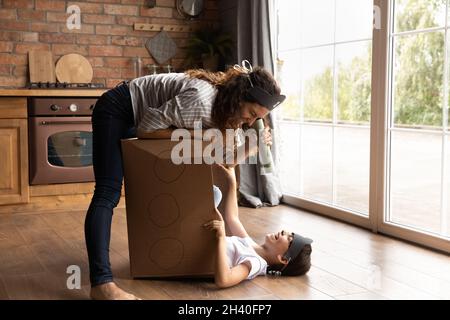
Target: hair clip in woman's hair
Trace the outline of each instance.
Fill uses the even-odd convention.
[[[267,275],[276,276],[280,276],[282,275],[281,271],[275,270],[271,270],[267,272],[269,274]]]
[[[243,60],[241,64],[242,65],[236,64],[234,65],[234,69],[243,73],[250,74],[253,70],[253,68],[251,64],[248,60]]]
[[[250,73],[253,72],[253,68],[251,64],[248,60],[243,60],[241,64],[242,65],[236,64],[234,65],[234,69],[246,75],[252,88],[254,87],[253,83],[250,76]]]

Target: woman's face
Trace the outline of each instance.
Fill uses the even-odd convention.
[[[284,230],[277,233],[266,234],[265,241],[263,245],[266,249],[269,254],[274,261],[271,261],[271,263],[281,263],[280,258],[285,254],[289,247],[293,238],[292,233]]]
[[[241,102],[241,106],[240,111],[241,109],[239,120],[238,118],[239,126],[240,128],[244,123],[250,127],[251,127],[255,121],[259,118],[263,118],[268,115],[269,111],[268,109],[262,106],[257,103],[251,102]]]

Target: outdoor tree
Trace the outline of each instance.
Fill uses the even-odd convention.
[[[396,36],[394,41],[393,90],[394,123],[398,125],[409,126],[442,126],[442,120],[445,40],[443,31],[410,34]],[[282,115],[285,119],[298,120],[303,113],[304,120],[317,121],[331,121],[333,117],[334,81],[336,81],[336,87],[337,119],[342,122],[365,123],[370,122],[371,94],[372,47],[371,42],[367,42],[367,50],[362,54],[357,55],[347,63],[337,63],[336,67],[330,66],[324,67],[321,73],[317,74],[312,78],[304,80],[297,97],[292,97],[283,105]],[[441,13],[445,11],[445,0],[396,0],[395,32],[417,30],[443,25],[438,19],[443,18]]]

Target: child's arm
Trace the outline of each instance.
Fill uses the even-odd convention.
[[[230,168],[220,164],[218,164],[213,166],[214,183],[221,189],[223,195],[221,203],[219,207],[224,216],[226,226],[226,230],[229,235],[236,236],[244,238],[248,237],[248,233],[240,221],[239,216],[237,193],[237,182],[234,168]]]
[[[216,212],[218,215],[220,220],[214,220],[209,222],[204,225],[207,229],[216,232],[217,241],[217,250],[215,264],[215,284],[220,288],[225,288],[233,286],[239,283],[247,278],[250,272],[250,267],[246,264],[240,264],[232,268],[230,268],[227,261],[226,244],[226,236],[225,231],[224,222],[218,210],[216,208]]]
[[[219,207],[222,212],[223,212],[226,225],[227,234],[244,238],[249,236],[245,228],[242,224],[239,218],[238,202],[237,191],[238,187],[234,167],[220,164],[213,165],[214,184],[220,188],[223,194],[222,201]],[[270,132],[270,128],[267,126],[263,136],[263,142],[270,146],[272,143],[272,136]]]

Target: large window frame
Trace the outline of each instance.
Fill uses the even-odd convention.
[[[393,19],[393,0],[374,0],[374,11],[380,20],[375,22],[381,27],[373,29],[372,46],[372,83],[370,137],[370,163],[369,216],[362,216],[346,210],[334,207],[321,203],[304,199],[291,195],[283,194],[283,202],[290,205],[353,224],[370,230],[375,233],[379,233],[399,238],[442,251],[450,253],[450,239],[390,222],[385,219],[387,213],[389,184],[386,178],[389,170],[388,151],[390,147],[390,112],[392,97],[392,68],[391,63],[394,49],[393,45],[394,37],[392,25]],[[448,102],[448,44],[445,49],[445,88],[444,102]],[[446,178],[450,175],[446,171],[441,179],[445,190]],[[445,135],[450,136],[448,127],[443,129]],[[448,121],[448,113],[444,113],[444,121]],[[444,31],[447,40],[448,30],[447,26]],[[443,144],[443,151],[450,146]],[[444,153],[444,157],[448,156],[448,150]]]

